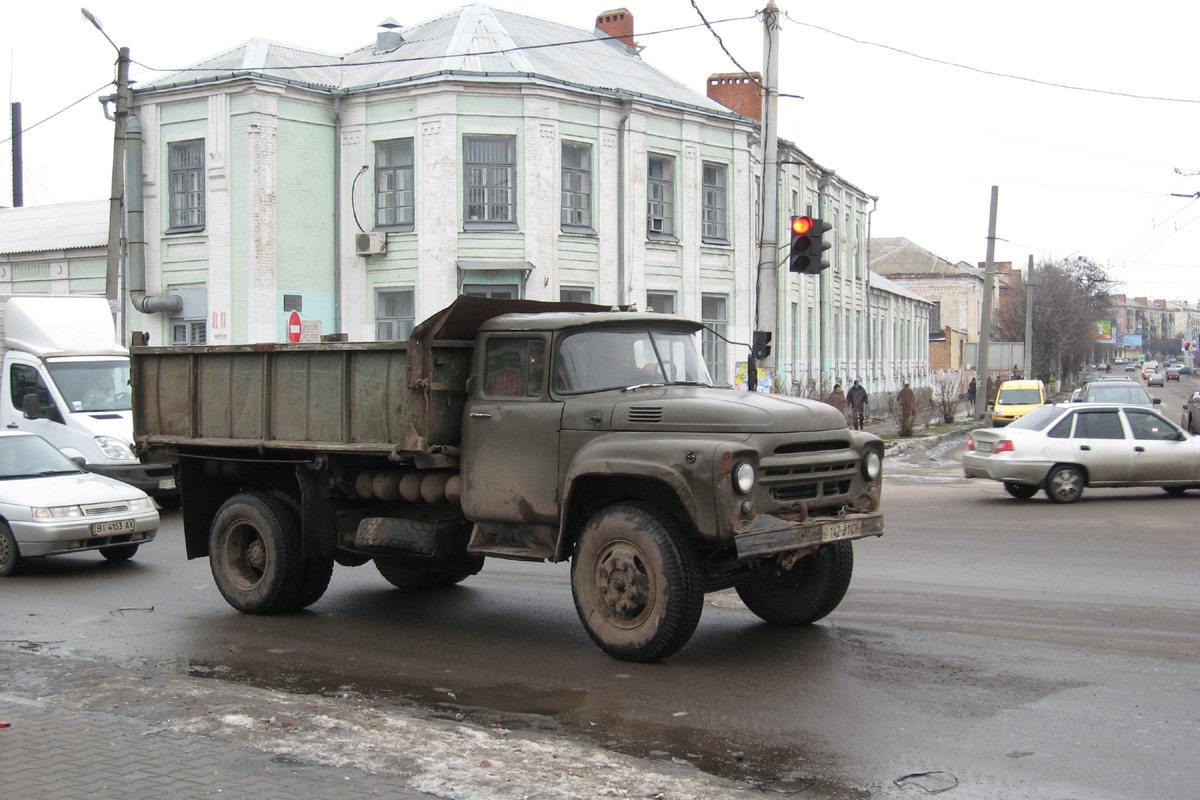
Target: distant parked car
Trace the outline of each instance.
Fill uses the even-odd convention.
[[[1188,375],[1192,374],[1192,368],[1186,364],[1179,367],[1179,371],[1181,375]]]
[[[1102,377],[1099,372],[1088,372],[1083,379],[1084,383],[1098,380]]]
[[[1019,499],[1030,499],[1042,488],[1054,503],[1072,503],[1080,498],[1086,486],[1103,487],[1160,486],[1175,495],[1200,486],[1200,437],[1191,437],[1152,408],[1114,404],[1061,404],[1041,406],[1002,430],[983,428],[973,431],[963,461],[966,477],[981,477],[1001,481],[1009,494]]]
[[[40,436],[28,433],[0,431],[0,577],[12,575],[26,558],[95,550],[110,561],[123,561],[132,557],[141,545],[154,540],[159,524],[159,516],[149,495],[131,485],[85,470]]]
[[[1157,386],[1161,387],[1165,386],[1165,381],[1166,379],[1164,374],[1160,372],[1155,372],[1150,374],[1147,380],[1147,386]]]

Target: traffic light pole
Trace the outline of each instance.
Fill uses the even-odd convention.
[[[762,225],[756,281],[755,340],[774,337],[777,325],[778,278],[780,260],[778,206],[778,147],[777,120],[780,24],[779,10],[772,0],[763,11],[764,36],[763,135]],[[760,358],[749,360],[765,367],[775,367],[776,360],[772,352],[768,351]],[[749,375],[748,384],[752,389],[756,383],[756,376]]]

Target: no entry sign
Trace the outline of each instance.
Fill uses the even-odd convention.
[[[287,341],[290,343],[299,343],[301,339],[302,324],[300,314],[296,311],[292,311],[288,317],[287,330]]]

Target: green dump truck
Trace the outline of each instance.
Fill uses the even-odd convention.
[[[826,616],[841,602],[852,576],[852,540],[881,534],[882,442],[872,434],[848,430],[842,413],[821,402],[714,387],[701,354],[700,323],[671,315],[617,311],[589,305],[462,298],[416,327],[410,341],[132,348],[135,444],[143,460],[173,463],[182,496],[187,557],[208,557],[216,585],[233,608],[252,614],[287,612],[311,605],[325,593],[334,566],[373,564],[396,587],[418,589],[454,584],[480,571],[486,557],[555,562],[570,559],[575,606],[588,634],[604,651],[619,659],[650,662],[667,657],[686,644],[699,622],[705,593],[734,587],[748,608],[770,624],[805,625]]]

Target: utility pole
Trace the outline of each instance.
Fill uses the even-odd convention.
[[[764,129],[763,143],[762,212],[762,237],[760,241],[756,300],[754,342],[756,348],[774,339],[776,348],[781,344],[776,336],[779,262],[778,219],[778,148],[777,121],[780,23],[778,6],[771,0],[763,11],[764,41],[763,117]],[[769,350],[760,358],[753,352],[748,366],[760,363],[766,367],[775,367],[776,359]],[[748,377],[749,388],[753,389],[757,382],[757,376],[751,373]]]
[[[110,205],[105,293],[115,316],[120,310],[119,284],[121,256],[121,226],[124,177],[125,123],[128,112],[128,77],[130,61],[129,48],[123,47],[118,50],[115,110],[115,124]]]
[[[23,156],[21,106],[21,102],[12,102],[11,107],[12,167],[12,199],[14,208],[23,207]]]
[[[990,398],[986,389],[988,374],[988,347],[990,336],[994,270],[994,256],[996,235],[998,204],[998,186],[992,186],[989,225],[987,241],[987,254],[984,273],[983,306],[982,310],[980,339],[978,347],[977,383],[978,385],[975,414],[977,419],[983,419]]]
[[[1026,303],[1024,375],[1025,379],[1033,379],[1033,291],[1036,286],[1033,282],[1034,266],[1032,253],[1028,258],[1026,285]]]

